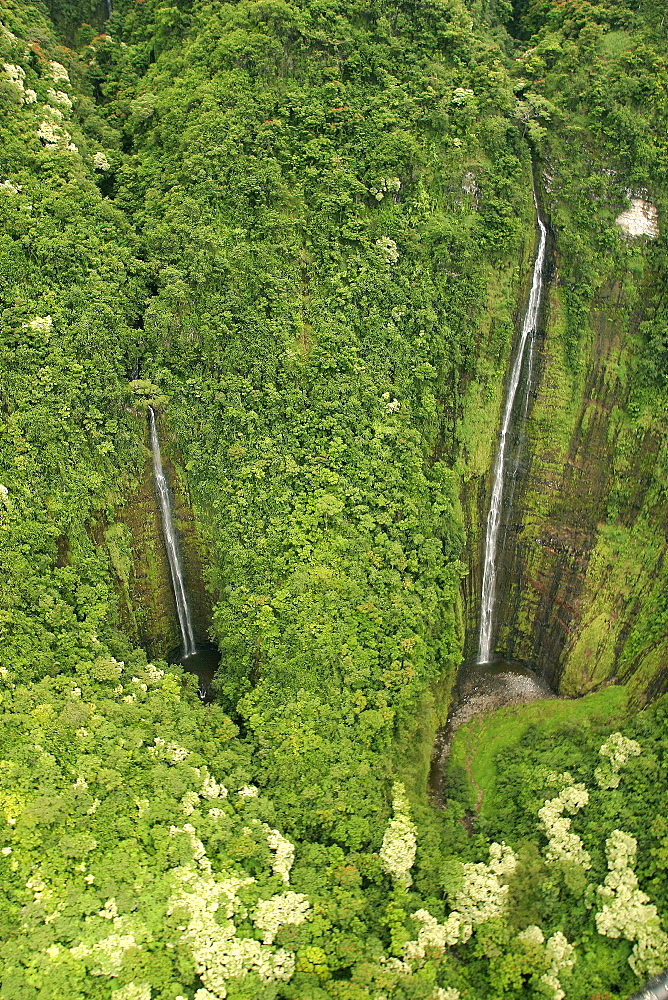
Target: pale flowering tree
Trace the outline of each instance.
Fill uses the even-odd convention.
[[[371,186],[370,191],[377,201],[382,201],[386,193],[390,193],[396,196],[401,188],[401,180],[397,177],[382,178],[378,181],[377,186]]]
[[[68,110],[72,108],[72,102],[68,95],[64,92],[59,90],[57,91],[50,87],[47,91],[47,99],[53,104],[61,105],[67,108]]]
[[[544,935],[541,929],[536,925],[530,925],[517,935],[517,940],[523,944],[530,946],[542,946],[545,941]]]
[[[45,120],[40,123],[37,133],[46,149],[54,150],[60,148],[73,152],[77,152],[78,148],[71,140],[71,136],[65,129],[58,125],[55,125],[50,121]]]
[[[37,95],[34,90],[26,89],[24,84],[25,78],[25,71],[21,66],[13,64],[4,63],[3,68],[6,75],[20,94],[22,103],[27,104],[35,103]]]
[[[199,804],[199,797],[198,793],[192,790],[188,790],[183,796],[180,803],[181,808],[185,815],[192,815]]]
[[[638,756],[643,750],[637,741],[624,737],[621,733],[617,732],[612,734],[601,747],[599,753],[604,759],[602,765],[594,770],[595,777],[599,787],[606,789],[618,788],[621,779],[620,772],[631,757]]]
[[[145,936],[145,928],[133,925],[129,917],[125,916],[116,918],[114,922],[115,930],[106,937],[92,944],[82,943],[69,949],[69,953],[72,958],[85,961],[90,975],[95,976],[115,977],[119,975],[127,952],[141,947],[141,938]]]
[[[378,251],[384,262],[393,265],[397,263],[399,259],[399,253],[396,242],[389,237],[384,237],[377,239],[375,244]]]
[[[48,315],[43,317],[37,316],[27,323],[23,324],[24,328],[29,329],[35,332],[48,333],[52,330],[53,326],[52,316]]]
[[[108,171],[110,168],[110,164],[108,159],[104,152],[98,151],[93,154],[93,164],[95,169],[101,171]]]
[[[258,797],[258,788],[253,785],[245,785],[239,788],[237,793],[239,797],[244,798],[254,798]]]
[[[538,814],[540,820],[545,829],[548,839],[546,857],[549,862],[580,868],[584,871],[591,869],[591,857],[585,849],[580,837],[570,831],[571,820],[563,815],[565,811],[573,815],[589,802],[589,795],[583,783],[579,784],[565,786],[557,797],[546,801]],[[562,776],[570,781],[570,775],[566,774]]]
[[[274,861],[272,865],[272,870],[282,879],[285,884],[289,884],[289,874],[294,862],[295,848],[291,842],[282,836],[278,830],[273,829],[269,829],[268,833],[267,842],[270,849],[274,854]]]
[[[222,798],[227,798],[228,794],[227,788],[222,784],[217,782],[213,776],[209,773],[208,769],[205,765],[201,770],[202,784],[199,794],[204,798],[211,800]]]
[[[462,921],[459,913],[454,912],[450,914],[445,924],[441,924],[425,909],[420,909],[411,915],[414,920],[420,924],[420,928],[417,939],[406,942],[403,948],[405,960],[409,962],[422,961],[426,958],[427,949],[433,949],[443,953],[446,947],[452,946],[462,941]]]
[[[149,748],[148,752],[172,764],[176,764],[182,762],[190,755],[190,751],[174,742],[168,742],[159,737],[154,737],[154,747]]]
[[[638,976],[654,975],[668,966],[668,935],[663,931],[656,906],[649,903],[649,897],[639,889],[634,869],[638,844],[633,836],[616,829],[606,841],[606,850],[609,872],[603,884],[597,890],[604,905],[596,915],[596,926],[600,935],[612,938],[624,937],[635,944],[628,964]]]
[[[474,927],[500,915],[506,907],[508,887],[503,881],[515,870],[517,859],[512,849],[503,843],[490,845],[490,864],[462,864],[463,883],[451,899],[453,909],[443,925],[425,909],[416,910],[411,916],[420,926],[417,939],[404,943],[404,958],[408,961],[423,961],[429,948],[443,953],[447,947],[468,941],[472,934]]]
[[[150,984],[146,983],[136,984],[132,982],[119,989],[112,991],[111,1000],[151,1000],[152,993]]]
[[[295,955],[285,949],[272,947],[276,933],[284,925],[298,925],[311,918],[310,902],[304,895],[289,891],[258,902],[251,916],[252,923],[263,935],[263,941],[237,936],[235,919],[247,919],[248,911],[238,894],[241,889],[255,884],[254,878],[224,877],[214,874],[203,845],[192,826],[186,823],[183,828],[171,827],[172,836],[183,832],[189,837],[193,861],[174,872],[177,889],[169,903],[168,912],[177,915],[184,914],[188,924],[179,927],[191,951],[196,970],[204,986],[201,996],[217,1000],[227,997],[227,982],[255,974],[262,983],[290,980],[295,969]]]
[[[258,904],[252,919],[255,926],[263,932],[263,944],[272,944],[280,927],[286,925],[300,925],[308,919],[310,914],[310,903],[304,894],[288,891],[281,894],[275,895],[267,900],[260,900]]]
[[[53,60],[49,62],[50,74],[55,83],[62,82],[70,83],[70,80],[68,72],[63,65],[56,61]]]
[[[462,941],[466,941],[471,935],[474,927],[500,915],[504,911],[507,902],[508,886],[505,881],[515,870],[517,859],[512,849],[503,842],[489,845],[490,860],[488,864],[480,863],[476,864],[468,863],[463,865],[463,883],[451,899],[453,911],[459,913],[462,923]]]
[[[572,968],[576,960],[574,948],[560,931],[548,939],[545,950],[545,956],[549,967],[547,972],[541,976],[540,982],[548,996],[553,1000],[563,1000],[565,993],[561,987],[561,983],[559,977],[562,972]]]
[[[561,932],[557,932],[546,941],[541,929],[535,925],[531,925],[517,935],[516,940],[523,945],[532,959],[535,974],[538,979],[538,990],[552,1000],[562,1000],[565,996],[559,976],[564,971],[570,970],[576,962],[575,949]],[[545,970],[537,977],[541,970]]]
[[[408,888],[412,883],[410,873],[416,854],[416,828],[411,818],[409,805],[402,782],[395,782],[393,786],[393,815],[385,831],[380,852],[381,861],[386,872],[400,884]]]
[[[381,397],[383,401],[386,412],[391,414],[398,412],[401,407],[401,403],[396,398],[392,398],[389,392],[384,392]]]
[[[145,671],[149,678],[151,682],[156,683],[163,679],[165,675],[164,670],[157,668],[153,663],[148,663],[146,666]]]
[[[453,92],[452,103],[458,105],[466,105],[474,96],[474,91],[469,88],[458,87]]]

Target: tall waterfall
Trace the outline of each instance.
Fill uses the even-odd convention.
[[[167,482],[163,470],[154,408],[149,407],[150,438],[157,495],[160,506],[163,532],[183,644],[184,657],[192,656],[196,651],[196,646],[191,615],[172,517],[171,504]]]
[[[543,271],[547,239],[546,227],[541,218],[537,202],[534,196],[540,235],[534,267],[531,291],[519,342],[512,365],[504,409],[498,448],[493,473],[493,486],[487,522],[481,604],[481,615],[478,663],[486,663],[490,660],[494,626],[494,613],[495,607],[498,539],[503,503],[504,478],[506,457],[506,447],[524,359],[528,343],[530,365],[532,360],[534,343],[543,287]],[[527,387],[527,405],[531,374],[529,368]]]

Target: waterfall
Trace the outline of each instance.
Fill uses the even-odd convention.
[[[547,239],[547,229],[541,218],[537,202],[534,194],[540,237],[533,272],[532,285],[519,342],[512,365],[504,408],[498,447],[493,473],[493,485],[487,522],[481,604],[481,616],[478,663],[486,663],[490,661],[494,624],[498,538],[503,502],[504,479],[507,441],[527,345],[529,345],[529,365],[532,361],[534,341],[543,288],[543,271]],[[529,367],[526,403],[527,407],[531,378],[531,369]]]
[[[171,504],[167,482],[163,470],[154,408],[149,407],[150,438],[157,495],[160,507],[163,532],[183,644],[184,657],[192,656],[196,651],[196,646],[190,609],[188,603],[182,567],[172,517]]]

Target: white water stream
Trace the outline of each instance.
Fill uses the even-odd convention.
[[[155,414],[153,408],[149,406],[150,439],[156,488],[161,514],[164,539],[170,570],[178,617],[183,643],[183,654],[185,658],[195,654],[196,648],[191,613],[188,603],[183,572],[172,517],[168,485],[163,470]]]
[[[495,613],[498,540],[503,504],[504,478],[507,442],[525,354],[528,345],[531,361],[543,287],[543,270],[546,250],[547,232],[536,203],[537,219],[540,231],[539,243],[533,271],[532,287],[519,341],[512,366],[504,408],[498,448],[493,473],[493,484],[487,523],[481,603],[481,613],[478,664],[490,662],[495,620]]]

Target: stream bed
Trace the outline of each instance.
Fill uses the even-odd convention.
[[[545,680],[523,664],[506,660],[499,660],[488,663],[464,664],[460,669],[454,690],[452,704],[446,725],[438,731],[433,749],[429,781],[429,790],[434,799],[440,803],[443,799],[443,773],[454,735],[459,727],[469,722],[477,716],[504,706],[525,704],[542,699],[552,699],[556,697]]]

